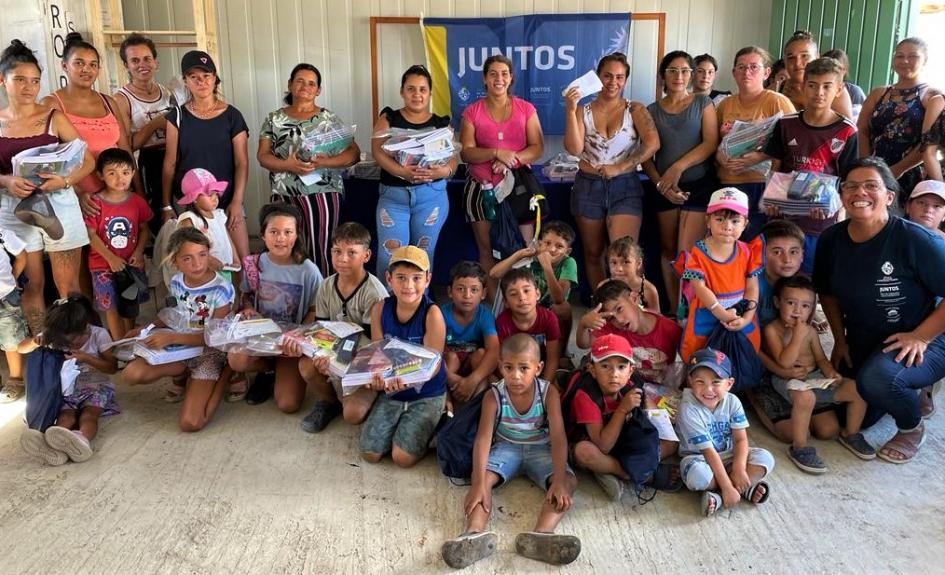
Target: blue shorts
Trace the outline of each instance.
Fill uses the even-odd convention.
[[[0,300],[0,350],[7,351],[16,351],[18,344],[29,335],[26,326],[21,307],[11,302],[13,298],[9,297]],[[7,257],[3,253],[1,257]]]
[[[554,471],[550,443],[532,444],[518,444],[505,441],[497,441],[491,448],[486,466],[487,470],[497,474],[501,479],[500,485],[524,473],[537,485],[543,489],[547,489],[549,481]],[[574,476],[573,470],[566,463],[566,471]]]
[[[574,185],[571,192],[571,200],[570,205],[572,213],[575,217],[583,217],[594,220],[604,220],[607,216],[624,215],[629,215],[641,217],[643,213],[643,190],[639,178],[635,172],[626,173],[614,178],[606,179],[580,171],[576,175]]]
[[[445,394],[405,402],[390,399],[386,394],[380,393],[363,425],[359,443],[361,453],[372,453],[385,454],[391,451],[394,445],[412,456],[419,457],[425,454],[443,412],[445,401]]]

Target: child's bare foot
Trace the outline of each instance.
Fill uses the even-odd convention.
[[[769,485],[764,481],[759,481],[751,486],[746,493],[744,497],[750,502],[756,505],[759,505],[767,501],[770,491]]]
[[[441,554],[446,564],[455,569],[463,568],[491,555],[495,551],[497,544],[497,535],[491,531],[467,532],[455,538],[445,541],[441,549]]]
[[[563,565],[571,563],[579,556],[581,549],[581,543],[578,537],[570,535],[560,535],[552,533],[532,532],[525,532],[518,535],[515,542],[516,552],[525,557],[555,565]]]

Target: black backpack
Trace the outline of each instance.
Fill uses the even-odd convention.
[[[49,427],[55,424],[58,418],[62,404],[63,398],[61,386],[61,369],[65,360],[64,353],[41,345],[27,356],[26,367],[26,406],[25,415],[28,427],[43,432]]]

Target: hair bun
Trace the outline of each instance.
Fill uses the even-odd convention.
[[[11,47],[19,49],[26,48],[25,44],[20,40],[18,39],[13,39],[10,43]]]
[[[66,36],[64,41],[65,45],[68,45],[84,41],[83,37],[82,37],[81,33],[77,32],[69,32]]]

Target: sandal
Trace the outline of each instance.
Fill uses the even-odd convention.
[[[702,501],[702,512],[704,517],[710,517],[723,506],[723,500],[720,494],[713,491],[707,490],[703,492]]]
[[[577,559],[581,550],[581,541],[577,536],[540,532],[522,532],[516,537],[515,544],[516,552],[525,557],[553,565],[566,565]]]
[[[25,391],[25,382],[21,379],[15,379],[9,378],[0,389],[0,403],[10,403],[15,401],[22,397]]]
[[[649,482],[647,484],[657,490],[672,493],[676,493],[684,487],[678,464],[660,463]]]
[[[164,389],[165,393],[163,398],[165,402],[172,403],[178,403],[183,400],[186,389],[187,378],[183,378],[181,379],[172,379],[170,384],[166,385]]]
[[[226,397],[226,402],[238,402],[244,400],[248,391],[248,382],[244,373],[236,373],[230,381],[229,388]]]
[[[898,464],[902,464],[910,462],[916,455],[919,449],[925,441],[926,437],[924,430],[924,426],[920,425],[917,429],[909,432],[904,432],[900,431],[881,448],[877,453],[877,457],[891,463]],[[914,438],[918,434],[918,441]]]
[[[768,499],[770,494],[770,488],[766,481],[761,480],[751,486],[744,495],[744,498],[749,502],[758,505],[765,503]],[[755,496],[759,489],[763,489],[764,490],[761,496],[756,501]]]
[[[455,538],[445,541],[441,549],[441,555],[448,566],[457,569],[466,567],[494,553],[497,546],[497,534],[491,531],[467,532]]]

